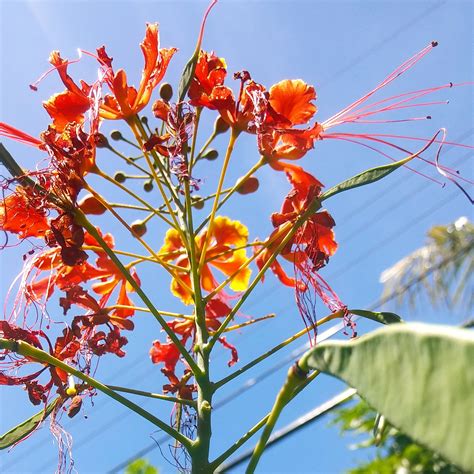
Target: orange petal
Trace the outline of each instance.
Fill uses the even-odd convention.
[[[241,246],[246,244],[248,240],[248,235],[249,235],[247,227],[238,221],[233,221],[227,217],[223,216],[219,216],[215,219],[212,233],[217,245],[230,245]]]
[[[248,267],[242,268],[239,272],[238,270],[248,261],[245,248],[233,251],[231,258],[227,258],[226,260],[220,259],[214,260],[209,263],[228,276],[232,275],[238,271],[238,272],[232,279],[230,284],[230,288],[235,291],[242,291],[247,288],[251,273],[251,269]]]
[[[178,231],[174,229],[169,229],[166,233],[164,240],[164,243],[159,252],[159,254],[177,251],[184,250],[184,245],[180,235]]]
[[[55,126],[58,131],[61,133],[69,122],[74,122],[81,124],[84,120],[84,114],[90,107],[89,99],[85,96],[76,94],[67,90],[61,93],[55,94],[42,104],[52,119]]]
[[[129,100],[129,88],[127,82],[126,72],[122,69],[115,74],[113,81],[113,90],[115,98],[120,107],[122,114],[122,118],[130,117],[134,112],[131,107]]]
[[[290,121],[294,125],[308,123],[317,110],[316,106],[311,102],[317,98],[314,87],[308,85],[300,79],[294,80],[284,80],[272,86],[269,91],[269,100],[272,107],[275,111]]]
[[[191,304],[193,302],[192,293],[186,288],[174,279],[172,279],[170,288],[173,295],[181,299],[184,304],[187,305]],[[190,278],[188,274],[180,274],[181,280],[190,288],[192,284]]]
[[[46,217],[42,211],[32,206],[22,188],[17,188],[17,191],[0,201],[0,230],[8,231],[19,235],[20,238],[33,237],[42,237],[49,228],[48,221]]]

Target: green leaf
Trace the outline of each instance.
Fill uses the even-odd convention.
[[[320,200],[323,201],[339,193],[375,182],[383,178],[408,162],[415,157],[415,155],[411,155],[406,158],[389,164],[369,169],[344,181],[333,187],[332,187],[320,196]]]
[[[59,399],[59,397],[47,405],[46,409],[41,410],[40,412],[16,426],[1,436],[0,437],[0,449],[5,449],[20,441],[32,432],[50,415]]]
[[[472,364],[474,357],[474,332],[449,326],[403,323],[382,328],[356,340],[323,342],[307,352],[300,360],[299,365],[303,370],[316,369],[333,375],[343,380],[356,389],[361,396],[375,409],[384,415],[388,422],[420,443],[439,453],[451,462],[468,471],[474,471],[474,405],[473,401],[474,381],[474,370]]]
[[[357,315],[374,321],[385,325],[403,322],[402,318],[395,313],[387,312],[374,312],[366,310],[350,309],[349,312],[355,315]]]
[[[182,102],[185,98],[187,92],[189,88],[195,72],[196,66],[199,56],[199,50],[196,50],[185,66],[182,73],[178,89],[178,102]]]
[[[158,474],[158,470],[153,466],[145,459],[138,459],[127,465],[125,470],[125,474]]]

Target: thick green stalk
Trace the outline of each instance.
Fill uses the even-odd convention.
[[[272,409],[269,415],[263,432],[256,446],[246,471],[246,474],[252,474],[254,471],[264,451],[266,444],[283,409],[293,397],[293,393],[297,390],[299,386],[303,385],[306,380],[307,373],[302,371],[296,363],[289,369],[286,381],[278,394]]]
[[[217,470],[217,472],[221,472],[218,467],[264,426],[265,426],[271,414],[271,412],[264,417],[228,449],[211,463],[213,470]],[[300,384],[296,388],[293,392],[289,400],[290,402],[294,398],[310,383],[319,375],[319,371],[315,371],[310,375]]]
[[[102,392],[138,414],[152,423],[185,446],[189,450],[192,444],[188,438],[172,428],[167,424],[142,408],[95,379],[83,373],[44,351],[33,346],[26,342],[6,339],[0,339],[0,348],[5,349],[35,360],[41,363],[53,366],[61,369],[67,373],[75,376],[89,385]]]
[[[205,304],[201,289],[198,255],[196,253],[195,236],[193,226],[193,220],[189,182],[185,182],[185,187],[187,232],[190,265],[195,307],[195,325],[196,329],[195,348],[199,372],[194,372],[198,388],[197,405],[197,435],[190,452],[192,459],[192,473],[211,473],[209,462],[210,445],[212,430],[211,418],[213,389],[210,381],[209,366],[209,353],[207,349],[207,341],[209,336],[206,324],[205,311]]]

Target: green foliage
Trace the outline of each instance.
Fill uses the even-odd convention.
[[[125,474],[158,474],[158,470],[153,466],[145,459],[137,459],[128,465],[125,470]]]
[[[337,185],[332,187],[322,194],[320,200],[323,201],[328,198],[345,191],[370,184],[379,180],[385,177],[412,159],[415,156],[410,156],[399,161],[366,170],[342,182]]]
[[[398,304],[408,303],[412,308],[416,307],[422,294],[425,293],[433,306],[452,309],[457,306],[470,316],[474,308],[474,225],[462,216],[453,224],[445,226],[435,226],[428,231],[428,243],[401,260],[381,274],[381,281],[384,285],[383,297],[392,294],[397,294],[397,300]],[[424,277],[428,271],[428,277]]]
[[[389,424],[378,444],[377,452],[375,458],[348,471],[349,474],[374,474],[404,472],[409,473],[415,472],[424,473],[459,474],[465,472],[447,461],[435,452],[428,449],[417,443],[411,438],[405,435]],[[365,439],[353,447],[360,448],[374,446],[376,443],[372,433],[376,417],[376,411],[360,398],[357,403],[349,407],[338,410],[333,422],[339,425],[343,434],[354,434],[365,435]]]
[[[471,364],[474,359],[474,334],[471,330],[453,328],[448,326],[420,324],[392,324],[356,340],[323,342],[307,352],[300,360],[299,365],[303,370],[317,369],[340,378],[356,389],[367,402],[385,416],[388,421],[402,431],[466,470],[474,470],[474,405],[472,401],[472,390],[474,386],[474,371]]]
[[[376,312],[365,310],[354,309],[350,309],[350,313],[360,316],[385,325],[390,324],[403,322],[402,318],[395,313],[387,312]]]
[[[0,437],[0,450],[5,449],[22,440],[36,429],[52,412],[58,400],[57,398],[50,403],[47,407],[23,422],[13,428],[1,436]]]

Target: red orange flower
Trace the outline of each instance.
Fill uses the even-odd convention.
[[[216,56],[213,52],[209,53],[201,50],[198,61],[196,65],[195,74],[190,86],[188,93],[190,100],[190,104],[194,106],[205,107],[212,109],[216,108],[211,101],[210,97],[215,87],[223,85],[226,75],[226,64],[224,59]]]
[[[308,124],[318,109],[313,103],[316,98],[315,88],[306,84],[300,79],[296,80],[284,80],[272,86],[268,94],[268,105],[264,123],[258,132],[259,152],[272,162],[281,159],[288,159],[292,160],[302,158],[309,150],[313,148],[314,142],[319,136],[322,130],[321,126],[317,123],[306,129],[295,128],[299,125]]]
[[[91,90],[91,86],[82,81],[81,87],[77,86],[67,71],[69,61],[63,59],[58,51],[53,51],[50,55],[49,61],[58,72],[61,79],[66,87],[65,91],[53,95],[46,101],[42,103],[44,107],[53,120],[53,124],[58,131],[62,132],[68,123],[73,122],[78,124],[82,124],[84,120],[84,114],[88,111],[91,106],[91,101],[89,94]]]
[[[284,200],[281,211],[272,215],[272,223],[275,229],[268,239],[269,245],[255,260],[260,269],[271,257],[291,230],[292,226],[299,216],[303,214],[314,200],[320,193],[322,185],[319,181],[300,167],[293,165],[285,164],[285,170],[293,188]],[[337,249],[333,229],[335,222],[326,210],[315,213],[299,228],[280,253],[282,257],[291,262],[297,267],[301,267],[305,262],[310,261],[313,271],[318,270],[324,266]],[[284,285],[297,287],[295,280],[287,275],[279,263],[275,259],[270,268]]]
[[[27,190],[21,187],[17,187],[15,191],[4,199],[0,201],[0,230],[7,231],[16,234],[21,238],[34,237],[43,237],[49,229],[48,221],[45,210],[41,206],[41,200],[36,201],[27,195]]]
[[[147,24],[144,41],[140,44],[144,57],[145,63],[140,84],[138,90],[133,87],[128,85],[125,71],[121,69],[114,74],[112,68],[112,59],[107,56],[104,47],[98,50],[99,61],[107,68],[105,79],[112,93],[111,95],[106,95],[103,103],[100,108],[100,117],[107,119],[127,119],[133,116],[139,112],[149,103],[152,92],[165,75],[169,63],[177,48],[159,49],[159,42],[158,25],[156,24]]]

